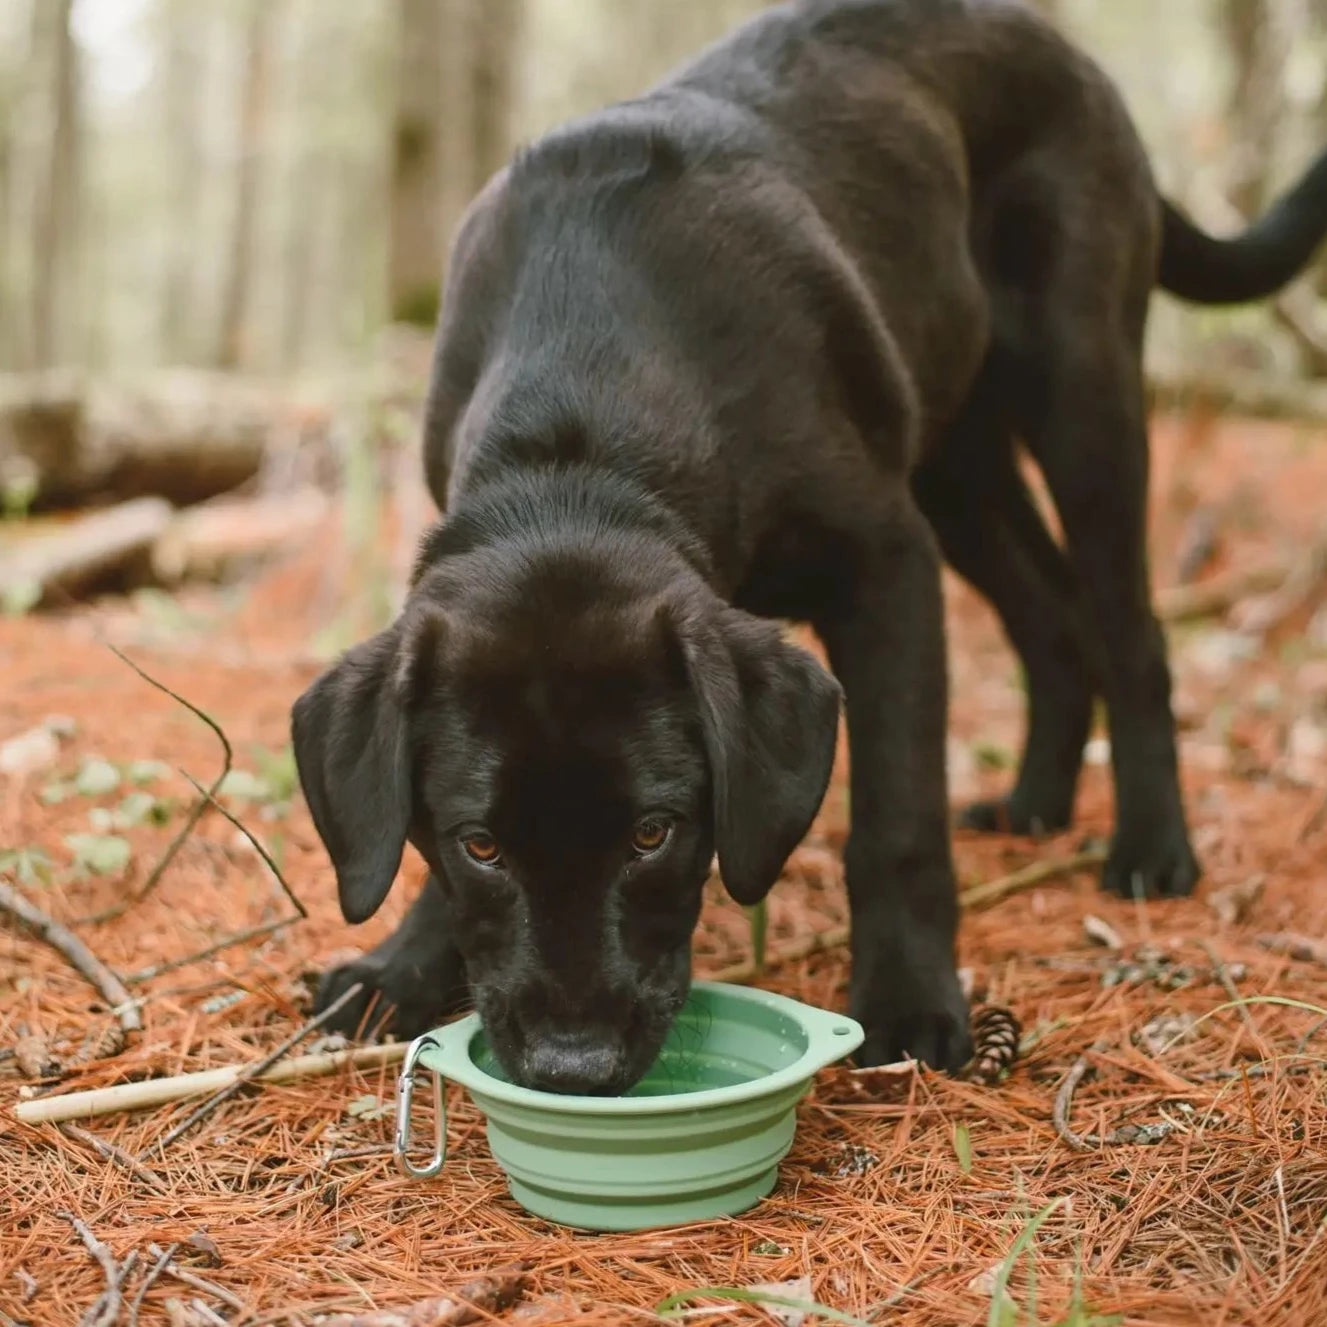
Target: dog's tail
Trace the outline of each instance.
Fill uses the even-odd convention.
[[[1323,153],[1297,184],[1274,205],[1269,212],[1240,235],[1222,240],[1202,232],[1163,198],[1163,239],[1158,278],[1158,286],[1183,299],[1200,304],[1233,304],[1259,300],[1278,291],[1302,271],[1327,233],[1327,152]]]

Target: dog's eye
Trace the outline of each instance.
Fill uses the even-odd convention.
[[[478,864],[491,867],[501,863],[501,854],[497,843],[490,835],[482,833],[473,833],[462,838],[461,845],[468,856]]]
[[[633,832],[632,843],[633,849],[638,855],[647,856],[658,852],[665,846],[671,836],[672,828],[667,822],[651,817],[638,822]]]

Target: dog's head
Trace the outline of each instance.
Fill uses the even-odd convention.
[[[519,1083],[564,1092],[622,1092],[647,1070],[688,991],[691,937],[713,854],[731,895],[746,905],[763,898],[813,818],[828,782],[837,731],[840,689],[811,656],[786,642],[776,626],[724,605],[685,564],[660,556],[661,545],[611,531],[590,548],[531,549],[503,544],[445,559],[420,577],[396,625],[350,651],[294,704],[294,749],[307,802],[336,870],[342,913],[354,923],[373,915],[390,889],[407,839],[421,851],[448,900],[451,926],[492,1046],[506,1071]]]

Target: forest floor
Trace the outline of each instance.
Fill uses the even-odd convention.
[[[1327,1033],[1318,1014],[1280,1004],[1229,1007],[1230,991],[1327,1005],[1327,964],[1269,949],[1268,935],[1327,936],[1327,613],[1302,605],[1259,637],[1219,614],[1171,628],[1185,790],[1205,877],[1194,899],[1141,905],[1103,897],[1091,871],[1065,874],[965,915],[960,954],[980,998],[1014,1009],[1024,1025],[1024,1052],[1005,1080],[988,1088],[927,1073],[900,1076],[896,1092],[856,1099],[828,1074],[801,1107],[797,1138],[773,1195],[743,1217],[659,1233],[605,1237],[570,1233],[526,1216],[509,1198],[473,1107],[453,1089],[445,1173],[429,1184],[402,1179],[389,1156],[394,1071],[382,1068],[242,1091],[169,1146],[155,1144],[196,1102],[86,1120],[82,1136],[14,1120],[19,1099],[256,1060],[308,1019],[310,979],[335,956],[374,943],[398,921],[421,877],[414,861],[381,914],[359,929],[341,922],[329,865],[291,781],[288,706],[319,668],[309,647],[349,594],[332,521],[323,539],[242,588],[108,601],[53,615],[0,621],[0,743],[59,714],[74,721],[49,765],[0,783],[0,874],[77,933],[142,999],[143,1034],[123,1052],[99,1059],[112,1016],[57,954],[28,935],[0,924],[0,1323],[77,1323],[105,1284],[66,1213],[80,1217],[120,1260],[137,1250],[126,1302],[155,1261],[147,1246],[177,1244],[176,1263],[224,1289],[244,1310],[167,1275],[149,1287],[140,1321],[208,1322],[195,1298],[228,1321],[311,1323],[323,1315],[410,1306],[518,1261],[530,1264],[522,1302],[503,1319],[543,1324],[644,1322],[675,1291],[776,1285],[862,1321],[944,1327],[974,1324],[1327,1324]],[[1324,536],[1327,442],[1320,429],[1186,418],[1157,421],[1154,484],[1155,583],[1168,588],[1204,520],[1217,531],[1206,579],[1274,558],[1299,559]],[[1023,702],[1017,671],[990,612],[961,585],[949,583],[954,801],[1003,785],[1020,738]],[[250,846],[221,815],[207,814],[150,894],[109,921],[86,921],[140,890],[194,797],[179,768],[208,784],[221,761],[213,732],[118,660],[108,643],[217,720],[236,752],[226,803],[269,847],[310,916],[265,939],[135,981],[131,973],[189,955],[288,906]],[[839,865],[846,806],[842,761],[820,818],[771,900],[769,954],[847,919]],[[957,834],[956,856],[964,885],[1065,856],[1110,827],[1110,785],[1099,740],[1091,748],[1074,832],[1044,842]],[[763,983],[816,1004],[843,1007],[847,955],[834,950],[772,965]],[[698,972],[712,972],[748,954],[747,920],[713,888],[696,943]],[[1073,1132],[1103,1136],[1133,1124],[1152,1145],[1114,1141],[1077,1152],[1052,1120],[1057,1093],[1081,1055],[1090,1063],[1067,1115]],[[699,1298],[703,1322],[798,1322],[797,1311]],[[994,1280],[1032,1216],[1046,1214],[993,1316]],[[149,1174],[107,1157],[87,1136],[141,1159]],[[1232,611],[1246,623],[1268,604],[1243,600]],[[1106,922],[1120,949],[1093,940]]]

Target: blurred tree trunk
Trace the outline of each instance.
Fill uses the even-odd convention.
[[[169,0],[164,11],[165,24],[162,87],[162,111],[165,121],[169,221],[159,333],[162,358],[169,362],[190,362],[196,346],[193,275],[196,263],[204,160],[199,88],[203,72],[196,45],[197,0]]]
[[[220,334],[216,358],[219,368],[234,369],[242,364],[245,357],[246,318],[250,294],[261,175],[267,131],[267,119],[271,58],[271,38],[278,6],[275,0],[250,0],[240,110],[237,190],[226,278],[224,283]]]
[[[36,367],[48,367],[70,352],[70,331],[76,300],[82,155],[82,136],[78,58],[70,23],[74,0],[39,0],[33,7],[33,54],[43,74],[46,127],[42,167],[37,181],[33,221],[32,359]]]
[[[294,53],[294,157],[290,177],[294,201],[287,210],[283,248],[284,284],[279,356],[283,370],[293,373],[305,359],[317,254],[327,226],[327,215],[332,199],[326,185],[331,174],[323,148],[304,109],[315,105],[332,61],[327,35],[320,29],[319,14],[313,6],[304,5]]]
[[[22,319],[17,316],[17,284],[13,258],[14,250],[13,238],[15,222],[13,201],[14,111],[16,100],[13,72],[6,61],[0,59],[0,369],[16,366],[20,356],[19,327]]]
[[[490,175],[502,165],[510,149],[515,60],[521,45],[523,0],[400,0],[398,97],[393,138],[392,208],[389,265],[391,318],[430,326],[436,316],[447,249],[465,207]]]
[[[444,70],[444,7],[457,8],[446,0],[400,0],[397,98],[392,140],[392,185],[389,260],[390,314],[393,320],[430,323],[436,311],[442,264],[443,185],[442,136],[444,129],[444,83],[451,82]]]
[[[1227,194],[1243,215],[1250,218],[1261,212],[1267,201],[1281,129],[1286,120],[1287,106],[1284,77],[1297,27],[1292,11],[1297,0],[1222,0],[1219,21],[1235,72],[1225,108],[1231,144]]]

